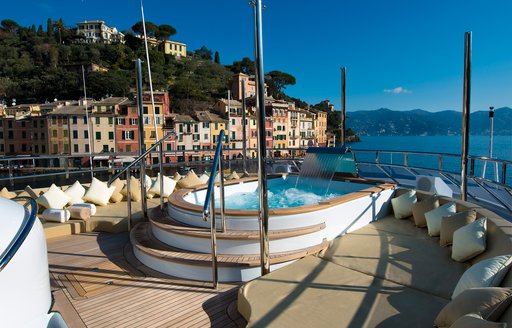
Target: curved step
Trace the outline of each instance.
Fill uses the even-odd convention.
[[[209,253],[211,248],[210,241],[210,228],[197,227],[188,225],[170,217],[166,211],[161,212],[159,208],[155,208],[149,214],[150,222],[152,226],[152,234],[160,241],[171,246],[196,252]],[[276,252],[283,252],[294,251],[320,244],[325,237],[325,223],[320,223],[306,227],[281,230],[269,230],[269,237],[270,249]],[[229,254],[256,254],[260,252],[259,238],[260,239],[259,231],[251,230],[229,230],[225,232],[216,232],[218,253]]]
[[[211,280],[211,254],[194,252],[185,250],[170,246],[161,242],[154,237],[152,233],[150,224],[144,222],[136,225],[132,230],[130,234],[130,238],[134,251],[135,256],[145,265],[155,270],[174,276],[194,280],[207,281]],[[219,271],[219,281],[229,282],[230,281],[247,281],[255,278],[260,275],[260,258],[259,254],[218,254],[217,260]],[[283,252],[271,253],[270,258],[271,269],[276,269],[302,257],[320,252],[328,247],[328,242],[324,239],[321,244],[291,252]]]

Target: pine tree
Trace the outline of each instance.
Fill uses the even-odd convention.
[[[216,51],[214,57],[214,62],[218,64],[220,64],[220,56],[218,51]]]
[[[44,32],[43,31],[42,25],[39,25],[37,31],[37,35],[39,36],[43,36]]]
[[[51,19],[49,18],[48,17],[47,24],[47,34],[49,37],[53,36],[54,29],[53,27],[53,23]]]
[[[33,34],[37,33],[36,32],[36,28],[34,24],[33,23],[30,29],[30,32]]]

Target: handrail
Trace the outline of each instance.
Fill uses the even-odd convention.
[[[221,168],[221,162],[222,144],[224,137],[224,130],[221,130],[219,134],[219,140],[216,149],[210,177],[208,183],[208,187],[203,208],[203,220],[208,221],[209,216],[211,222],[210,226],[211,238],[212,269],[212,285],[215,290],[218,284],[217,252],[216,237],[215,203],[214,189],[217,167]],[[219,179],[220,179],[221,197],[221,216],[223,229],[225,229],[224,216],[224,201],[223,197],[224,195],[223,191],[224,187],[222,169]],[[211,205],[211,211],[208,210]]]
[[[113,176],[111,177],[107,183],[107,184],[110,188],[111,183],[121,176],[124,172],[130,169],[135,165],[137,164],[145,157],[159,146],[166,140],[176,134],[173,132],[167,133],[164,137],[159,140],[147,150],[144,153],[140,155],[133,161]]]
[[[14,201],[25,200],[26,202],[23,206],[27,215],[23,218],[23,222],[20,228],[13,239],[4,252],[0,255],[0,272],[5,268],[10,261],[15,255],[23,243],[30,232],[33,226],[36,219],[37,211],[37,204],[35,200],[29,197],[17,197],[10,199]],[[31,206],[31,211],[29,212],[26,210],[28,206]]]

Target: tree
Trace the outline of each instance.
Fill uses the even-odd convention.
[[[18,23],[13,20],[7,19],[5,19],[0,22],[1,26],[1,28],[3,31],[12,33],[16,32],[19,28],[20,27]]]
[[[283,94],[283,90],[286,89],[286,85],[295,85],[296,81],[295,77],[287,73],[279,71],[272,71],[267,74],[266,82],[268,86],[268,90],[271,95],[275,98],[282,98]]]
[[[158,32],[158,26],[150,22],[145,22],[146,32],[148,36],[155,37]],[[144,27],[142,23],[142,21],[138,22],[132,26],[132,30],[137,34],[142,35],[144,35]]]
[[[173,27],[167,24],[163,24],[158,26],[158,30],[156,34],[156,37],[163,40],[169,40],[169,39],[171,36],[176,34],[176,29]]]
[[[53,36],[54,29],[52,20],[49,18],[48,17],[47,24],[47,34],[49,37]]]
[[[207,60],[212,60],[212,55],[213,55],[212,51],[207,48],[204,46],[201,47],[201,48],[194,51],[194,55],[195,55],[202,59]]]
[[[34,24],[32,24],[30,28],[30,33],[33,35],[37,34],[36,33],[36,28]]]
[[[66,29],[62,20],[62,18],[57,21],[55,21],[53,25],[54,25],[58,32],[59,40],[59,44],[62,44],[62,35],[64,30]]]
[[[43,36],[44,34],[43,30],[42,25],[39,25],[37,31],[37,35],[39,36]]]
[[[241,61],[234,61],[232,65],[228,67],[233,73],[243,73],[249,75],[254,75],[255,73],[255,65],[253,61],[249,58],[248,57],[244,57]]]
[[[214,62],[218,64],[220,64],[220,56],[218,51],[216,51],[214,57]]]

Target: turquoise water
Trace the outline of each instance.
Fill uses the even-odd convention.
[[[268,180],[268,196],[269,208],[287,208],[312,204],[356,191],[368,188],[368,184],[353,183],[334,181],[330,182],[326,180],[307,178],[301,178],[300,183],[297,184],[296,176],[290,176],[285,179],[279,178]],[[256,210],[259,208],[258,199],[258,190],[251,192],[238,192],[225,197],[225,206],[229,209],[235,209]],[[220,206],[218,198],[216,200],[216,207]]]

